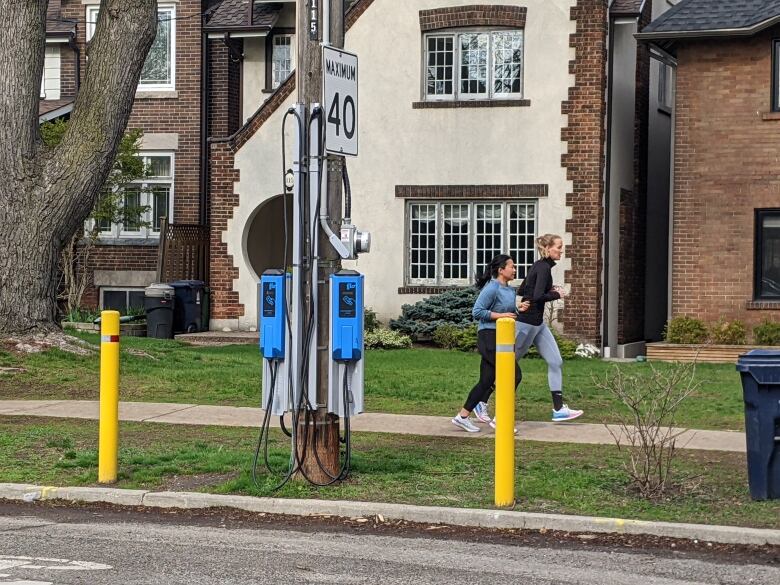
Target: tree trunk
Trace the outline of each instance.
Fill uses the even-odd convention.
[[[4,22],[0,30],[0,173],[0,184],[0,335],[52,330],[56,328],[56,298],[58,278],[58,262],[62,248],[91,212],[113,163],[116,150],[126,127],[143,64],[156,33],[157,0],[103,0],[95,33],[88,47],[89,59],[66,133],[58,146],[48,147],[41,140],[38,122],[38,104],[44,57],[47,0],[0,0],[0,9]]]

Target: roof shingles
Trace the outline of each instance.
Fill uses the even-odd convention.
[[[278,3],[261,3],[250,0],[224,0],[214,11],[204,28],[208,31],[222,31],[256,29],[261,30],[270,30],[277,21],[282,5]],[[253,7],[251,21],[249,10],[250,1]]]
[[[642,29],[642,34],[653,33],[668,33],[670,37],[683,32],[690,33],[743,29],[747,31],[780,16],[780,0],[683,0]]]

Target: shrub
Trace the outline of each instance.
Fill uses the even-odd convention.
[[[375,311],[369,307],[364,308],[364,332],[372,332],[376,330],[380,327],[380,323],[378,319]]]
[[[756,344],[773,346],[780,345],[780,323],[777,323],[766,320],[762,323],[754,327],[753,332],[754,340]]]
[[[433,343],[439,347],[450,349],[456,349],[462,351],[474,351],[477,346],[477,326],[474,324],[460,328],[453,325],[445,324],[436,328],[433,335]]]
[[[410,337],[401,333],[387,329],[378,327],[374,330],[366,333],[364,339],[364,344],[365,348],[378,349],[403,349],[412,347],[412,342]]]
[[[435,331],[439,326],[447,324],[462,328],[473,324],[472,309],[478,294],[477,288],[472,287],[453,289],[427,298],[412,305],[406,304],[402,306],[402,313],[399,318],[390,321],[390,328],[410,336],[413,340],[431,340]]]
[[[726,321],[721,318],[718,322],[711,326],[709,334],[712,342],[717,344],[742,345],[746,343],[747,332],[744,323],[738,320],[731,322]]]
[[[75,322],[91,323],[101,315],[99,310],[90,308],[78,307],[80,308],[73,309],[64,316],[63,321]]]
[[[688,317],[683,316],[676,317],[669,321],[665,329],[665,338],[667,342],[675,344],[697,344],[704,343],[707,339],[708,335],[707,328],[701,320]]]

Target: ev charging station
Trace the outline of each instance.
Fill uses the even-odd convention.
[[[357,156],[357,56],[329,46],[329,37],[324,37],[322,49],[323,104],[296,104],[286,112],[282,124],[283,135],[288,121],[292,122],[295,139],[291,172],[285,172],[285,188],[292,188],[292,258],[285,257],[283,266],[263,272],[258,286],[259,342],[263,361],[262,402],[265,414],[255,455],[254,476],[265,436],[265,466],[272,472],[268,457],[268,430],[271,416],[279,416],[282,429],[291,439],[290,465],[280,487],[297,472],[313,483],[304,471],[300,445],[313,444],[316,456],[319,423],[311,424],[313,437],[299,436],[308,431],[315,412],[323,409],[343,419],[345,453],[340,471],[335,476],[317,460],[321,470],[332,480],[321,486],[344,479],[349,471],[350,447],[350,417],[363,412],[364,373],[363,362],[364,276],[352,270],[337,270],[329,275],[321,293],[318,286],[322,282],[321,269],[336,269],[341,260],[351,260],[370,250],[370,234],[356,229],[351,220],[351,195],[345,156]],[[326,380],[318,380],[318,349],[319,294],[330,294],[326,305],[329,310]],[[346,205],[343,218],[328,218],[328,174],[340,167]],[[338,260],[325,260],[323,246],[328,246],[338,254]],[[326,404],[318,403],[318,385],[327,387]],[[340,220],[340,227],[334,232],[329,221]],[[328,239],[320,242],[320,231]],[[290,262],[291,274],[285,271]]]

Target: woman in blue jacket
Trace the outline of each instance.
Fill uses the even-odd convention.
[[[528,309],[530,303],[522,303],[518,309],[516,302],[517,293],[509,284],[515,277],[516,271],[513,260],[509,255],[501,254],[492,259],[482,276],[477,278],[476,286],[481,291],[475,303],[472,313],[475,319],[479,321],[478,330],[477,347],[481,357],[480,378],[469,394],[462,409],[452,420],[453,424],[467,432],[477,432],[481,430],[470,420],[470,414],[480,402],[486,403],[492,391],[495,380],[496,334],[496,321],[501,318],[517,319],[519,313]],[[521,370],[516,362],[515,373],[515,385],[520,383],[522,376]]]

